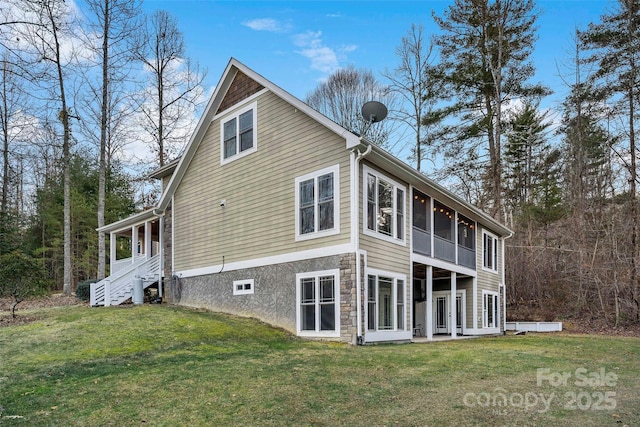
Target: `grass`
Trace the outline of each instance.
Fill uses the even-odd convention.
[[[42,309],[27,313],[39,319],[29,324],[0,327],[0,425],[168,425],[298,425],[355,425],[378,426],[469,425],[640,426],[640,339],[552,334],[503,337],[403,345],[356,346],[300,340],[254,320],[168,306],[145,306],[122,308],[117,307],[93,309],[80,307]],[[552,380],[564,372],[570,375],[566,384],[552,384],[546,380],[538,385],[537,368],[546,368]],[[591,385],[582,384],[580,367],[585,369]],[[596,382],[603,368],[609,382]]]

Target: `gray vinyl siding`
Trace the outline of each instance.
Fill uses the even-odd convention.
[[[359,174],[359,215],[358,215],[360,238],[360,245],[361,249],[366,250],[368,257],[368,267],[374,268],[397,273],[403,273],[407,275],[407,281],[409,281],[411,269],[410,254],[410,210],[410,202],[409,186],[400,179],[369,164],[367,166],[379,173],[405,186],[404,228],[405,238],[405,245],[392,243],[376,237],[364,234],[363,229],[363,213],[366,208],[366,200],[364,196],[365,186],[363,189],[363,168],[361,162]]]
[[[220,166],[220,119],[227,119],[227,115],[215,118],[210,125],[175,194],[175,271],[218,265],[238,261],[277,255],[350,242],[349,215],[349,153],[345,148],[345,140],[327,129],[272,93],[267,92],[257,97],[257,152]],[[340,234],[295,242],[295,178],[334,165],[339,165],[340,199]],[[225,207],[219,206],[222,199],[226,201]]]
[[[480,224],[479,225],[476,235],[476,259],[478,282],[478,292],[485,290],[499,292],[499,286],[502,281],[502,276],[501,276],[503,260],[501,256],[502,252],[502,242],[500,238],[498,238],[498,267],[496,272],[490,271],[483,269],[483,231],[486,231],[496,236],[498,234]]]

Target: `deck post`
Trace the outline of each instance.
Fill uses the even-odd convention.
[[[104,283],[104,306],[110,306],[111,304],[111,293],[110,280],[105,280]]]
[[[429,265],[426,268],[426,307],[425,311],[426,315],[426,320],[425,325],[426,333],[425,335],[428,341],[433,339],[433,320],[434,316],[433,303],[433,267]]]
[[[152,225],[151,221],[146,221],[144,227],[144,251],[145,259],[150,259],[152,254],[152,249],[151,251],[152,243]]]
[[[138,234],[138,227],[139,226],[135,225],[131,227],[131,256],[132,262],[134,265],[137,260],[138,256],[138,251],[137,253],[139,235]]]
[[[114,273],[114,267],[116,260],[116,234],[112,231],[109,236],[110,236],[110,275]]]
[[[457,277],[456,272],[451,272],[451,280],[450,278],[451,286],[450,309],[451,317],[450,315],[451,338],[456,338],[457,330]]]

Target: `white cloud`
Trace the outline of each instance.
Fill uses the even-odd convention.
[[[289,30],[290,26],[274,19],[270,18],[261,18],[243,22],[242,25],[256,31],[279,32],[285,32]]]
[[[346,54],[355,51],[358,47],[355,45],[345,45],[335,49],[325,45],[322,39],[322,31],[308,31],[293,36],[293,43],[299,48],[296,52],[311,60],[311,68],[329,74],[340,68],[340,62],[346,60]]]
[[[307,31],[307,32],[295,35],[293,39],[294,44],[301,49],[296,52],[299,53],[303,56],[311,60],[311,68],[326,73],[330,73],[337,69],[339,66],[338,58],[336,52],[331,48],[324,45],[321,38],[322,32],[320,31],[315,32],[311,31]]]

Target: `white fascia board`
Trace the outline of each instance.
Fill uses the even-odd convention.
[[[453,204],[452,208],[457,210],[474,220],[486,225],[491,229],[502,236],[509,236],[514,232],[487,214],[477,207],[469,203],[394,156],[381,148],[373,145],[372,154],[366,158],[376,164],[375,160],[381,161],[378,165],[388,172],[395,175],[411,184],[418,182],[432,189],[431,196],[446,204]]]
[[[193,269],[181,270],[174,272],[178,277],[183,278],[193,277],[252,268],[273,265],[290,262],[293,262],[342,254],[353,253],[353,247],[350,243],[341,245],[329,246],[321,248],[259,258],[228,263],[215,265]]]
[[[117,233],[118,231],[129,230],[132,226],[136,225],[140,225],[157,216],[154,212],[154,209],[148,209],[113,223],[104,226],[96,229],[97,232]]]

